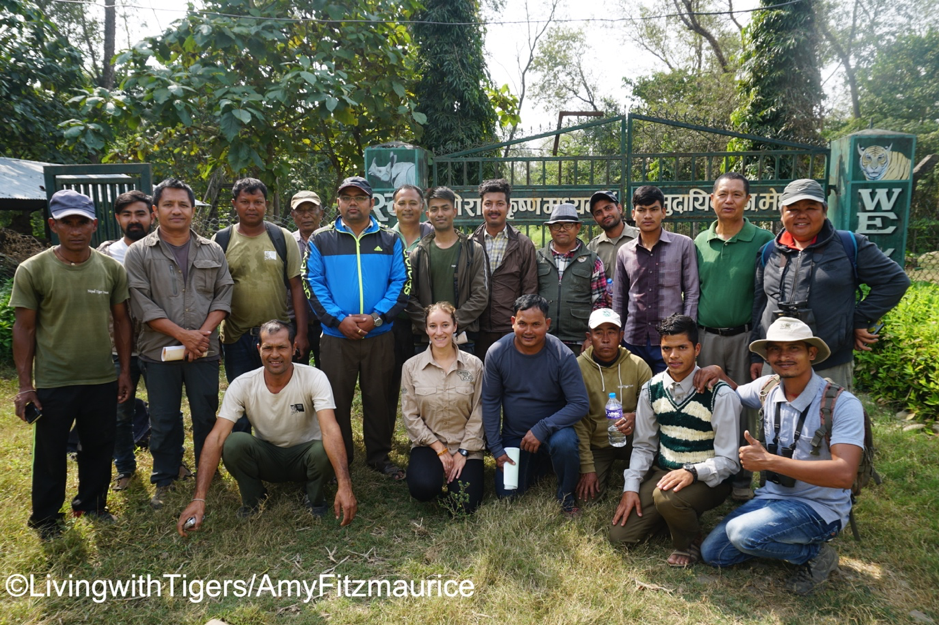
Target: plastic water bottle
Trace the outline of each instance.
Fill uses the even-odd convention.
[[[622,405],[617,398],[615,393],[610,393],[608,402],[606,404],[605,409],[608,426],[608,435],[610,445],[617,448],[624,447],[627,443],[627,437],[616,426],[616,422],[623,417]]]

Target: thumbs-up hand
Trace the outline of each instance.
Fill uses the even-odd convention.
[[[750,435],[748,430],[743,433],[748,445],[740,447],[739,452],[739,458],[744,469],[751,471],[758,471],[768,469],[769,462],[773,459],[773,455],[768,453],[761,443]]]

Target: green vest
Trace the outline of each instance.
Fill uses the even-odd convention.
[[[539,287],[539,294],[549,301],[550,332],[562,341],[580,343],[584,341],[588,326],[588,320],[592,311],[591,286],[591,279],[597,258],[582,242],[572,261],[567,267],[559,284],[558,269],[549,245],[536,252]]]
[[[653,379],[649,386],[651,404],[659,427],[659,466],[667,471],[681,468],[686,463],[698,463],[715,456],[714,445],[714,431],[711,418],[717,390],[725,382],[720,382],[711,389],[702,393],[694,392],[677,405],[664,386],[664,380],[669,378],[665,374],[658,379]]]

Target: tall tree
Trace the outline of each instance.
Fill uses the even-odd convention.
[[[778,0],[760,0],[764,10],[758,11],[745,31],[744,52],[742,62],[743,78],[740,85],[745,104],[734,114],[734,120],[744,132],[774,138],[787,138],[805,141],[818,141],[820,137],[822,92],[820,76],[815,15],[811,1],[807,0],[773,8]],[[752,145],[750,149],[760,149],[760,145]]]
[[[483,53],[483,30],[479,23],[479,5],[477,0],[425,0],[423,9],[414,15],[413,31],[415,40],[419,47],[417,68],[420,78],[414,89],[419,110],[427,116],[428,124],[422,137],[423,146],[438,154],[444,154],[475,146],[493,140],[498,117],[486,92],[490,82]]]
[[[72,120],[66,133],[99,148],[133,150],[141,160],[154,150],[170,150],[201,163],[198,174],[207,179],[219,167],[228,168],[233,175],[255,174],[276,190],[288,179],[295,159],[318,158],[327,159],[337,181],[360,165],[364,147],[394,138],[413,139],[426,117],[414,111],[414,49],[407,29],[399,23],[408,20],[417,4],[410,0],[364,0],[343,5],[316,0],[293,2],[289,0],[210,0],[202,13],[191,12],[158,37],[147,38],[117,60],[126,77],[119,93],[97,88],[78,100],[82,117]],[[114,130],[131,134],[129,142]]]
[[[0,0],[0,103],[0,117],[4,122],[4,128],[0,135],[0,155],[41,161],[70,162],[75,156],[65,144],[61,133],[56,126],[70,115],[66,103],[68,90],[81,87],[85,84],[81,54],[58,30],[36,5],[28,0]]]

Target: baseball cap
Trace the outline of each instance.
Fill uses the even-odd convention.
[[[561,222],[576,222],[580,224],[581,220],[574,205],[569,203],[563,203],[554,207],[550,215],[549,220],[544,222],[545,225],[549,225]]]
[[[295,209],[301,204],[307,202],[314,204],[319,207],[322,203],[320,198],[317,193],[306,190],[300,190],[292,198],[290,202],[291,211]]]
[[[781,195],[780,206],[784,207],[804,199],[812,200],[820,202],[827,207],[827,200],[823,188],[817,181],[810,179],[799,179],[791,182],[787,185]]]
[[[95,208],[93,201],[87,196],[71,189],[63,189],[55,193],[49,201],[49,208],[52,218],[57,220],[72,215],[77,215],[93,220],[97,219]]]
[[[606,199],[616,204],[619,204],[618,193],[614,190],[601,190],[594,193],[590,198],[589,205],[591,212],[593,207],[596,202],[602,199]]]
[[[611,323],[622,329],[621,317],[616,312],[608,308],[601,308],[592,312],[588,320],[588,326],[590,329],[594,329],[600,325],[606,323]]]
[[[759,355],[766,360],[766,345],[771,342],[793,342],[802,341],[818,348],[818,353],[812,364],[816,365],[827,359],[831,353],[829,348],[823,339],[814,336],[810,327],[801,320],[790,317],[779,317],[768,328],[766,338],[750,343],[749,350]]]
[[[358,176],[346,177],[339,186],[338,193],[341,193],[343,189],[350,187],[354,187],[359,189],[366,193],[368,196],[372,196],[373,192],[371,187],[365,178]]]

